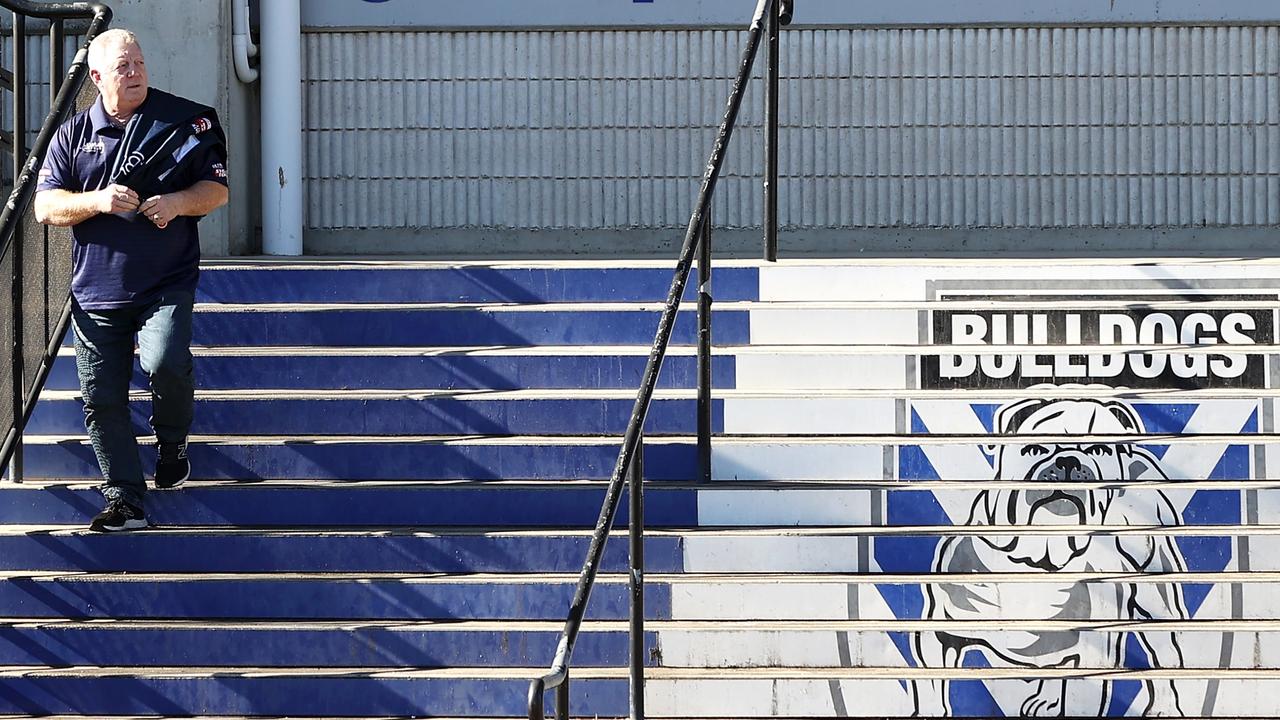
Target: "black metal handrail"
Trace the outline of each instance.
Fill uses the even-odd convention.
[[[620,500],[624,482],[630,481],[630,561],[631,605],[630,714],[633,720],[644,718],[643,551],[642,487],[643,483],[643,428],[693,264],[695,252],[702,249],[699,265],[699,456],[702,477],[707,478],[710,468],[710,230],[711,202],[759,47],[766,31],[770,33],[772,81],[768,122],[776,139],[777,111],[777,37],[780,20],[790,21],[792,0],[758,0],[733,88],[709,158],[644,374],[623,440],[550,671],[529,684],[528,713],[531,720],[543,719],[545,692],[556,689],[556,717],[565,720],[569,717],[569,670],[574,647]],[[766,216],[766,236],[776,238],[776,154],[764,186],[775,210]],[[776,153],[776,141],[769,146]]]
[[[35,2],[28,0],[0,0],[0,7],[13,13],[13,57],[12,82],[14,122],[11,134],[14,160],[14,187],[0,215],[0,263],[12,253],[12,362],[10,367],[12,426],[4,429],[0,447],[0,469],[9,466],[11,480],[22,480],[22,457],[21,438],[69,323],[70,315],[70,296],[61,298],[61,314],[48,330],[43,357],[28,382],[24,351],[24,266],[21,225],[34,196],[38,171],[58,126],[66,119],[75,103],[88,73],[88,44],[109,26],[112,16],[110,8],[99,2]],[[25,116],[27,105],[26,70],[26,18],[50,20],[50,66],[49,73],[51,104],[29,153],[22,154],[26,132]],[[82,44],[61,82],[65,20],[89,19]],[[45,302],[51,304],[46,277]]]

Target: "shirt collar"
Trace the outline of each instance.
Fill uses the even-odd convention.
[[[106,112],[101,96],[99,96],[89,110],[89,117],[91,121],[93,132],[99,133],[106,129],[115,128],[119,130],[120,126],[114,125],[111,118]],[[135,112],[135,115],[143,110],[148,104],[153,91],[148,93],[148,96]]]

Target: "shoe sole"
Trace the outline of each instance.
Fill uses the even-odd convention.
[[[125,521],[122,525],[90,525],[90,530],[98,532],[116,532],[128,530],[140,529],[148,527],[147,519],[143,518],[141,519],[134,519]]]
[[[155,484],[156,489],[161,490],[168,490],[175,489],[183,485],[190,476],[190,467],[187,473],[181,478],[170,484],[161,484],[157,481]]]

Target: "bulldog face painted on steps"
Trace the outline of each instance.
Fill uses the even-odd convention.
[[[973,580],[941,582],[925,587],[925,618],[951,622],[1009,617],[1030,621],[1075,622],[1083,619],[1117,621],[1186,619],[1188,615],[1179,586],[1135,583],[1114,587],[1071,579],[1071,573],[1113,573],[1132,574],[1185,572],[1186,564],[1174,540],[1167,535],[1115,532],[1122,527],[1163,527],[1182,523],[1178,512],[1165,494],[1153,488],[1139,495],[1125,492],[1125,483],[1168,480],[1154,456],[1125,438],[1145,432],[1136,411],[1121,401],[1037,399],[1010,404],[996,413],[995,428],[1001,442],[985,448],[995,457],[995,483],[975,494],[967,524],[990,530],[945,538],[938,544],[932,572],[949,577],[969,577]],[[947,630],[921,632],[914,637],[915,658],[921,667],[962,667],[969,652],[980,653],[992,667],[1120,669],[1124,664],[1122,644],[1076,629],[991,631],[963,629],[963,623]],[[1045,678],[1016,700],[1019,716],[1104,716],[1113,694],[1110,680],[1077,682],[1069,694],[1066,680]],[[1175,633],[1155,629],[1134,634],[1156,668],[1181,667],[1184,659]],[[949,681],[930,679],[911,683],[916,716],[951,716]],[[1143,680],[1146,702],[1142,715],[1180,717],[1183,713],[1173,680]],[[1001,583],[983,577],[1011,573],[1044,573],[1044,579],[1031,583]]]
[[[1020,440],[989,448],[996,458],[996,479],[1011,481],[1011,488],[985,491],[973,510],[982,524],[1019,526],[1034,525],[1106,525],[1107,513],[1118,490],[1087,486],[1101,482],[1119,482],[1159,473],[1154,457],[1128,443],[1070,442],[1073,437],[1129,435],[1140,432],[1140,421],[1130,408],[1120,403],[1085,400],[1033,400],[1006,407],[996,417],[996,427],[1004,436],[1026,436],[1025,444]],[[1011,560],[1044,570],[1060,570],[1087,550],[1092,536],[1084,533],[1070,536],[997,536],[989,538],[992,545],[1008,553]],[[1020,489],[1013,484],[1020,481],[1040,485],[1035,489]]]

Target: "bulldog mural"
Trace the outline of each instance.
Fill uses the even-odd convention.
[[[998,434],[1027,436],[992,448],[996,480],[1010,481],[1010,488],[984,489],[974,499],[966,524],[992,527],[991,533],[948,537],[938,545],[932,570],[941,574],[1013,573],[1183,573],[1187,567],[1173,539],[1164,535],[1061,531],[1061,526],[1124,526],[1161,527],[1181,524],[1180,514],[1162,492],[1143,492],[1140,502],[1120,488],[1122,483],[1167,479],[1154,455],[1130,443],[1059,442],[1066,438],[1139,434],[1145,431],[1135,410],[1116,400],[1026,400],[999,409],[994,424]],[[1013,617],[1023,620],[1179,620],[1189,616],[1179,585],[1160,583],[1088,583],[1065,580],[1027,585],[1025,592],[981,582],[930,585],[925,593],[925,618],[958,621]],[[979,653],[991,667],[1087,669],[1124,667],[1124,635],[1073,631],[950,631],[917,633],[912,648],[917,664],[929,668],[960,667],[970,653]],[[1052,679],[1031,683],[1019,710],[1022,716],[1106,716],[1112,692],[1111,682]],[[1154,630],[1136,634],[1153,668],[1181,668],[1184,656],[1173,633]],[[1171,679],[1145,682],[1146,702],[1131,709],[1149,716],[1183,716],[1178,691]],[[911,686],[917,716],[946,716],[952,714],[947,681],[922,679]],[[1036,483],[1035,490],[1014,483]]]

